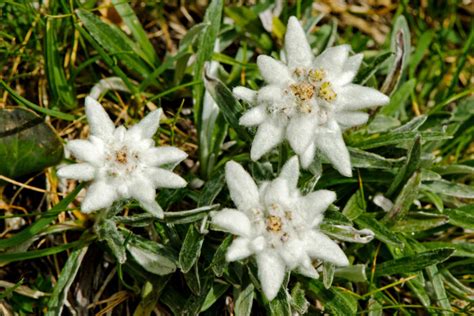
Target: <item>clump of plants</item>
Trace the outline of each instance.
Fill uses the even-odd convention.
[[[0,285],[3,289],[0,307],[7,314],[35,314],[234,315],[286,315],[324,313],[340,315],[397,313],[468,313],[472,308],[471,269],[474,189],[472,183],[473,90],[468,77],[474,34],[463,19],[438,34],[429,28],[432,21],[414,20],[413,7],[405,3],[388,17],[385,43],[377,31],[368,28],[352,29],[351,9],[317,14],[327,4],[298,1],[293,5],[282,2],[225,6],[222,0],[213,0],[206,6],[124,2],[111,0],[99,6],[94,1],[46,4],[33,2],[0,5],[6,28],[24,40],[18,51],[4,49],[3,103],[0,112],[0,179],[4,224],[0,248]],[[26,94],[22,91],[33,91],[20,74],[36,77],[37,66],[45,69],[44,79],[36,82],[40,93]],[[448,69],[439,44],[444,42],[455,59]],[[419,9],[442,15],[447,13],[430,4]],[[41,52],[31,41],[31,35],[42,37]],[[15,35],[1,35],[15,49]],[[450,11],[465,10],[461,4],[449,4]],[[32,54],[32,60],[25,59],[25,51]]]

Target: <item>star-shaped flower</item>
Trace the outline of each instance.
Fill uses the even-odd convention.
[[[90,135],[88,140],[73,140],[68,142],[67,148],[76,158],[82,162],[62,167],[58,170],[58,176],[83,181],[92,181],[81,206],[82,212],[89,212],[109,207],[115,200],[133,198],[137,200],[144,209],[159,218],[163,218],[163,211],[155,199],[155,188],[180,188],[186,186],[186,181],[179,176],[170,171],[159,167],[166,165],[174,166],[187,157],[186,153],[176,147],[154,147],[154,142],[152,138],[159,126],[159,120],[162,113],[161,109],[153,111],[137,124],[127,130],[123,125],[116,128],[102,106],[94,99],[87,96],[85,102],[87,119],[90,125]]]
[[[297,187],[297,183],[299,175],[299,164],[296,155],[285,164],[279,176],[271,182],[265,182],[258,187],[250,175],[238,163],[231,161],[226,164],[226,179],[231,197],[238,209],[224,209],[213,214],[212,221],[218,228],[238,236],[227,250],[226,257],[227,261],[234,261],[255,255],[258,267],[258,275],[265,295],[270,301],[276,296],[281,286],[286,272],[296,269],[299,273],[316,279],[319,276],[312,263],[313,259],[331,262],[338,266],[345,266],[349,264],[347,257],[338,245],[317,228],[323,218],[323,214],[326,209],[336,198],[335,192],[325,190],[320,190],[302,196]]]
[[[251,153],[252,160],[256,160],[286,139],[292,148],[299,156],[303,167],[307,168],[314,159],[316,150],[320,151],[340,173],[346,176],[352,176],[350,157],[342,136],[342,129],[366,123],[368,119],[368,114],[359,110],[376,106],[384,105],[389,102],[389,98],[375,89],[351,83],[359,69],[363,56],[359,54],[349,57],[350,45],[342,45],[328,48],[315,58],[301,26],[295,17],[290,17],[287,28],[284,47],[286,58],[285,63],[264,55],[258,56],[257,63],[262,77],[268,84],[257,92],[243,87],[235,87],[234,95],[254,106],[240,118],[240,124],[246,126],[258,126],[257,134],[252,144]]]

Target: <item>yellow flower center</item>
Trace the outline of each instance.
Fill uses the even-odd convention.
[[[282,227],[282,221],[280,217],[278,216],[271,215],[267,217],[267,230],[274,232],[278,232],[281,231]]]
[[[331,83],[327,81],[326,81],[321,84],[321,85],[318,92],[318,97],[325,100],[326,101],[330,102],[335,100],[337,96],[337,95],[333,89]]]
[[[311,81],[309,82],[317,83],[315,82],[320,82],[324,79],[325,75],[325,71],[322,69],[311,69],[308,74],[308,79]]]

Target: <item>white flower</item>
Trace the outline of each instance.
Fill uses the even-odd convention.
[[[286,139],[292,148],[299,156],[303,167],[307,168],[314,159],[316,149],[321,151],[341,174],[348,176],[352,175],[349,153],[344,142],[341,130],[347,128],[366,123],[368,119],[368,114],[359,110],[371,107],[387,104],[390,98],[374,89],[351,83],[359,69],[363,56],[359,54],[349,57],[350,45],[342,45],[328,48],[318,56],[314,57],[301,25],[295,17],[290,17],[285,38],[286,63],[278,61],[269,56],[261,55],[257,58],[257,64],[263,78],[269,84],[258,91],[254,91],[243,87],[236,87],[233,92],[237,97],[255,106],[241,117],[240,124],[246,126],[259,126],[251,150],[251,159],[256,160]]]
[[[128,129],[123,126],[116,128],[104,109],[97,101],[87,96],[85,102],[87,119],[90,125],[90,135],[88,140],[73,140],[68,142],[67,148],[76,158],[82,162],[62,167],[58,171],[58,176],[83,181],[92,181],[81,206],[82,212],[89,212],[109,207],[115,200],[130,198],[136,199],[145,210],[158,217],[163,217],[163,211],[155,199],[155,188],[180,188],[186,186],[186,181],[170,171],[159,167],[163,165],[175,165],[186,158],[187,154],[178,148],[172,147],[154,147],[154,142],[152,138],[158,129],[161,109],[153,111],[137,124]]]
[[[231,161],[226,164],[226,179],[231,197],[238,209],[224,209],[213,214],[212,223],[221,229],[238,236],[227,250],[226,257],[227,261],[234,261],[255,255],[258,267],[258,275],[265,295],[270,301],[276,296],[281,286],[286,272],[296,269],[299,273],[316,279],[319,275],[312,264],[312,259],[327,261],[339,266],[345,266],[349,264],[347,257],[337,244],[317,229],[323,218],[323,214],[326,209],[336,198],[335,192],[325,190],[321,190],[302,196],[297,187],[297,183],[299,175],[299,164],[296,155],[285,164],[279,176],[271,182],[265,182],[258,187],[252,178],[238,163]]]

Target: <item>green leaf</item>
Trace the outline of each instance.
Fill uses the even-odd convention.
[[[0,162],[0,174],[11,178],[15,178],[43,170],[44,168],[58,164],[62,158],[63,154],[63,149],[62,142],[53,129],[40,117],[33,112],[29,110],[18,108],[0,109]]]
[[[371,137],[365,137],[357,141],[351,140],[349,145],[361,149],[369,149],[376,148],[384,146],[392,145],[396,145],[400,146],[402,145],[411,143],[415,137],[419,134],[424,141],[428,141],[443,140],[452,138],[452,136],[446,134],[446,132],[434,131],[425,131],[421,132],[413,131],[408,132],[402,132],[398,133],[394,132],[378,135],[375,135]]]
[[[212,286],[207,294],[203,304],[202,305],[200,312],[203,312],[210,308],[222,295],[226,292],[230,285],[225,283],[215,282]],[[236,311],[234,315],[238,315]]]
[[[411,50],[411,41],[410,32],[407,21],[403,15],[399,15],[395,22],[391,38],[391,52],[394,53],[387,77],[381,89],[382,92],[388,95],[395,91],[406,67]]]
[[[418,192],[421,181],[421,172],[415,172],[411,178],[410,178],[397,197],[393,206],[384,218],[384,221],[387,223],[392,224],[399,220],[404,218],[409,210],[410,207],[418,196]]]
[[[204,81],[206,88],[216,103],[219,107],[227,122],[239,135],[243,139],[248,141],[251,139],[245,127],[241,126],[239,123],[239,119],[244,112],[244,108],[237,100],[233,95],[231,91],[220,81],[218,79],[209,77],[206,74]]]
[[[132,235],[128,239],[126,247],[132,258],[144,268],[148,272],[159,275],[164,275],[172,273],[176,270],[176,259],[166,250],[164,246],[152,241],[140,237],[136,235]]]
[[[251,314],[254,297],[255,293],[253,284],[250,283],[246,288],[239,293],[235,302],[235,308],[234,310],[235,316],[250,316]]]
[[[325,288],[328,289],[331,287],[334,277],[335,269],[335,265],[329,262],[323,262],[323,283]]]
[[[437,166],[432,168],[433,171],[436,172],[441,175],[463,174],[474,174],[474,167],[472,166],[461,164],[451,164],[449,165]]]
[[[363,195],[359,189],[357,192],[352,195],[344,207],[342,214],[344,215],[351,220],[355,220],[358,217],[365,212],[365,201]]]
[[[352,265],[345,267],[339,267],[335,269],[334,275],[335,277],[340,278],[354,282],[363,282],[367,281],[366,268],[367,267],[363,264],[355,264],[357,265]]]
[[[131,7],[126,1],[122,0],[112,0],[112,3],[125,24],[126,24],[128,28],[137,42],[137,48],[142,52],[141,56],[146,60],[149,65],[153,66],[157,66],[159,63],[159,61],[152,44],[151,43],[137,16]]]
[[[446,213],[449,217],[449,222],[454,225],[457,226],[465,228],[470,230],[474,230],[474,204],[472,204],[456,209],[452,209],[446,210]]]
[[[434,249],[445,248],[453,248],[456,250],[455,251],[452,256],[459,257],[467,257],[474,258],[474,243],[466,242],[450,242],[438,241],[435,241],[431,242],[426,242],[422,243],[423,247],[430,250]]]
[[[376,57],[374,59],[369,66],[365,67],[360,71],[358,73],[353,81],[355,83],[360,85],[364,85],[384,64],[393,54],[392,52],[385,52],[387,53],[383,53]]]
[[[414,90],[416,85],[416,79],[411,79],[403,84],[390,98],[390,102],[386,105],[381,108],[380,113],[387,116],[392,116],[403,108],[405,104]]]
[[[301,282],[297,282],[291,291],[291,299],[290,303],[293,311],[295,311],[301,315],[305,315],[307,313],[308,309],[309,303],[306,298],[306,294],[302,286]]]
[[[288,316],[292,316],[291,311],[290,298],[286,290],[287,289],[280,289],[280,290],[275,298],[267,304],[268,313],[269,315]]]
[[[181,40],[179,44],[179,51],[183,51],[187,50],[190,46],[194,44],[199,37],[202,32],[206,29],[207,25],[207,24],[203,23],[199,23],[194,25],[189,29],[188,29],[186,33]]]
[[[26,99],[21,96],[14,90],[10,87],[2,80],[0,78],[0,84],[18,103],[22,105],[32,109],[40,113],[68,121],[72,121],[77,120],[75,116],[46,108],[41,107]]]
[[[446,180],[437,180],[439,181],[434,181],[427,183],[422,183],[421,188],[429,191],[443,195],[467,199],[474,199],[474,187],[462,184],[450,182]]]
[[[437,304],[442,308],[447,310],[441,314],[445,315],[452,315],[451,311],[451,307],[449,299],[445,288],[443,275],[438,270],[437,266],[433,265],[426,268],[426,272],[432,284]]]
[[[423,252],[413,255],[387,261],[377,264],[374,274],[374,276],[378,277],[386,275],[400,274],[414,272],[419,271],[425,268],[435,264],[441,263],[448,259],[454,252],[454,248],[442,248],[440,249],[432,250]],[[370,273],[370,270],[367,271]]]
[[[225,185],[225,174],[223,169],[220,169],[217,173],[210,177],[203,187],[199,196],[198,205],[199,206],[211,205],[214,201],[220,192],[221,192]]]
[[[309,280],[307,287],[310,295],[311,295],[322,303],[325,309],[327,309],[330,313],[332,315],[342,316],[355,315],[357,310],[357,303],[354,297],[350,295],[340,291],[333,287],[329,289],[325,289],[323,283],[317,280]]]
[[[9,238],[0,240],[0,249],[3,249],[18,245],[34,237],[44,229],[48,225],[56,219],[57,215],[66,210],[69,205],[75,198],[80,191],[84,188],[84,184],[80,184],[70,193],[62,200],[50,210],[46,213],[42,214],[41,218],[20,232]]]
[[[402,185],[407,182],[407,181],[419,167],[421,158],[421,139],[419,135],[417,135],[414,141],[413,145],[410,149],[408,153],[406,162],[403,166],[397,173],[386,194],[389,197],[394,195],[399,192]]]
[[[48,80],[50,95],[52,99],[52,103],[62,109],[74,109],[77,105],[76,96],[74,90],[74,86],[67,81],[63,66],[64,62],[60,58],[58,47],[60,44],[58,43],[56,34],[58,30],[61,20],[47,18],[46,23],[45,50],[44,49],[45,59],[45,69]]]
[[[109,219],[104,220],[95,227],[95,231],[100,241],[105,241],[105,242],[111,251],[113,255],[119,264],[123,264],[127,261],[126,250],[125,239],[122,235],[118,230],[115,222]]]
[[[402,165],[404,158],[392,159],[394,158],[386,158],[377,154],[361,150],[361,149],[349,147],[351,162],[352,166],[356,168],[377,169],[382,169],[391,170]]]
[[[373,239],[374,235],[370,230],[358,230],[351,226],[347,225],[333,225],[322,223],[320,226],[321,231],[328,235],[332,238],[344,241],[360,243],[368,243]]]
[[[416,131],[425,123],[429,116],[425,115],[421,115],[416,117],[415,117],[403,125],[393,130],[392,132],[396,133],[409,132]]]
[[[75,11],[77,15],[91,35],[106,51],[115,56],[116,59],[122,61],[130,70],[138,72],[144,79],[150,75],[150,70],[145,63],[143,63],[133,46],[134,45],[121,31],[102,21],[95,15],[83,9],[79,9]]]
[[[205,61],[210,61],[212,56],[216,39],[220,28],[222,15],[223,1],[221,0],[212,0],[206,11],[203,22],[206,26],[205,30],[201,32],[198,45],[199,49],[196,57],[196,61],[194,67],[194,80],[202,80]],[[195,123],[198,128],[198,132],[201,132],[203,102],[204,90],[202,86],[195,86],[193,90],[194,102],[194,113]]]
[[[87,252],[88,248],[87,246],[73,251],[69,256],[66,263],[63,268],[55,286],[51,298],[50,296],[47,307],[48,311],[44,314],[47,316],[61,315],[67,296],[69,289],[77,274],[80,268],[85,255]]]
[[[181,249],[179,255],[179,263],[181,270],[185,273],[189,272],[192,267],[199,257],[201,253],[201,248],[204,240],[204,236],[191,224],[188,230]]]
[[[448,216],[444,215],[426,213],[416,212],[418,213],[409,214],[405,219],[397,221],[397,224],[392,227],[392,230],[396,232],[415,233],[440,226],[447,223],[449,220]]]
[[[233,240],[233,236],[229,234],[223,241],[216,251],[214,255],[211,263],[211,267],[213,271],[217,277],[221,277],[223,274],[228,265],[228,263],[225,258],[226,253],[228,248],[232,242]]]
[[[381,223],[371,215],[366,213],[359,216],[355,221],[361,228],[367,228],[373,231],[377,239],[385,243],[390,244],[394,246],[399,246],[402,242],[397,236],[396,234],[391,231],[391,230]]]
[[[367,131],[371,134],[390,131],[397,127],[399,127],[401,123],[400,122],[397,118],[391,116],[387,116],[381,113],[379,113],[371,120],[367,127]]]
[[[81,247],[88,242],[80,240],[44,249],[38,250],[34,250],[25,252],[7,253],[0,253],[0,265],[5,265],[3,264],[19,261],[29,260],[32,259],[39,258],[59,253],[72,248]]]

